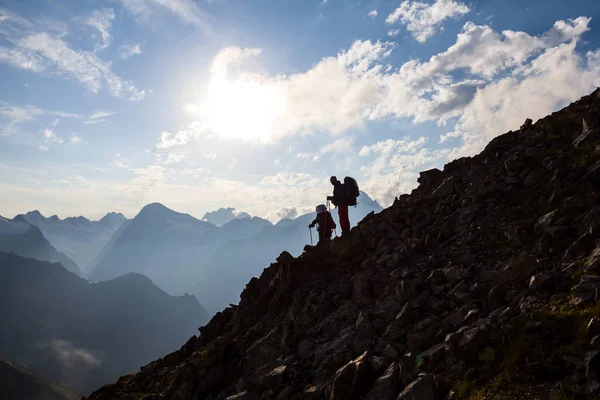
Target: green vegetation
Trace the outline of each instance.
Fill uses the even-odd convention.
[[[561,380],[572,367],[566,360],[569,356],[582,357],[590,348],[586,328],[589,321],[592,317],[600,318],[600,305],[580,308],[567,304],[563,304],[535,312],[530,318],[520,317],[509,330],[504,344],[496,348],[486,347],[479,352],[478,359],[481,364],[470,371],[476,371],[477,376],[456,382],[452,385],[457,398],[474,400],[517,399],[536,399],[543,398],[560,400],[573,398],[562,391]]]

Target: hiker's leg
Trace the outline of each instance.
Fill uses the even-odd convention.
[[[350,224],[348,214],[348,206],[346,205],[339,205],[338,208],[338,212],[340,223],[342,234],[347,233],[350,231]]]

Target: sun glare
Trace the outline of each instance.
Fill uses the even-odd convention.
[[[241,76],[233,80],[220,76],[213,76],[203,102],[202,112],[204,120],[211,129],[216,133],[223,136],[244,139],[268,141],[276,135],[277,121],[285,106],[285,99],[274,82],[267,82],[257,78]]]

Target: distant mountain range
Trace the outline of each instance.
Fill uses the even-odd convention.
[[[239,212],[234,208],[228,207],[230,208],[220,208],[215,211],[205,213],[202,220],[213,224],[218,227],[222,226],[235,219],[250,218],[251,216],[244,212]]]
[[[284,250],[296,255],[301,253],[304,246],[310,243],[308,225],[314,217],[313,213],[301,216],[293,220],[283,220],[275,225],[261,218],[234,218],[219,227],[210,222],[199,220],[187,214],[178,213],[158,203],[148,204],[130,223],[124,224],[102,250],[91,266],[90,279],[95,281],[110,279],[128,272],[138,272],[150,277],[157,285],[171,294],[193,293],[210,313],[218,311],[230,303],[236,303],[243,288],[250,278],[257,275]],[[370,212],[379,212],[382,208],[365,193],[361,193],[358,206],[349,208],[351,223],[355,224]],[[332,210],[337,222],[337,211]],[[230,215],[233,209],[227,209]]]
[[[39,228],[29,222],[25,217],[20,215],[11,220],[0,217],[0,251],[7,252],[12,252],[21,256],[42,261],[54,262],[58,262],[69,271],[81,276],[82,272],[76,263],[64,254],[56,250],[48,241],[42,233]]]
[[[95,259],[88,279],[95,281],[111,279],[128,272],[138,272],[150,277],[160,287],[172,294],[185,293],[190,281],[195,282],[198,277],[198,270],[208,258],[211,250],[218,241],[219,228],[211,223],[199,220],[189,215],[175,212],[158,203],[146,205],[125,228],[117,232],[115,240],[111,240],[101,252],[101,258]]]
[[[73,217],[61,219],[55,215],[48,218],[44,217],[39,211],[35,210],[22,216],[26,221],[39,228],[45,237],[55,248],[59,249],[75,262],[80,268],[83,274],[89,273],[89,264],[113,235],[126,220],[124,214],[111,212],[98,221],[92,221],[84,217]]]
[[[22,366],[15,364],[0,358],[0,398],[10,400],[14,399],[43,400],[76,400],[81,398],[67,389],[56,383],[39,376],[33,371],[29,370]]]
[[[77,217],[61,219],[56,216],[45,217],[37,210],[9,219],[0,217],[0,314],[7,329],[0,330],[0,355],[17,365],[24,365],[43,376],[82,393],[106,383],[118,376],[136,371],[139,366],[175,349],[188,339],[214,313],[239,300],[240,294],[251,277],[258,276],[284,249],[296,256],[310,243],[308,225],[314,217],[313,213],[275,223],[227,207],[205,214],[202,220],[171,210],[159,203],[147,204],[131,221],[118,213],[110,213],[98,221]],[[353,226],[370,212],[380,212],[381,206],[361,192],[358,206],[349,208]],[[42,384],[33,388],[51,400],[59,399]],[[7,376],[18,373],[4,364]],[[20,375],[19,379],[28,380],[32,375]],[[331,210],[337,223],[337,211]],[[82,271],[71,256],[82,265]],[[0,383],[0,399],[3,388]]]
[[[13,362],[25,365],[37,371],[43,376],[84,393],[123,374],[135,372],[139,366],[176,349],[191,336],[197,333],[197,328],[207,321],[207,314],[194,296],[172,297],[154,285],[150,279],[139,274],[128,273],[112,280],[92,284],[59,265],[0,252],[0,312],[3,327],[0,331],[0,354]]]

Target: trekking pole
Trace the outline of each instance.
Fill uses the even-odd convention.
[[[310,235],[311,246],[313,246],[312,232],[312,228],[309,227],[309,231]]]

